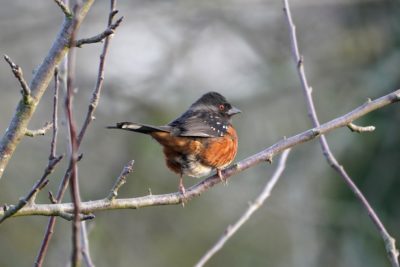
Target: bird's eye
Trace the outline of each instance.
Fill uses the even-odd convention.
[[[225,105],[224,104],[220,104],[219,106],[219,110],[222,111],[225,109]]]

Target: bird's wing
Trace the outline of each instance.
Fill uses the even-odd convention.
[[[208,113],[188,112],[167,125],[172,128],[171,133],[176,136],[199,137],[217,137],[221,134],[216,130],[216,128],[211,125],[208,117],[206,117],[210,115]]]

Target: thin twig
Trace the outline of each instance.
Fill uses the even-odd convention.
[[[54,228],[56,217],[51,217],[48,222],[46,227],[46,231],[34,264],[35,267],[41,267],[43,264],[44,258],[46,254],[49,247],[49,243],[54,232]],[[57,109],[59,86],[62,85],[62,87],[66,92],[67,84],[67,76],[66,78],[67,70],[67,56],[61,63],[57,72],[57,78],[55,84],[55,94],[53,99],[57,102],[53,104],[53,118]],[[59,186],[56,197],[55,198],[51,192],[49,192],[49,196],[51,203],[55,204],[60,202],[64,193],[66,190],[69,179],[69,172],[66,172]],[[55,155],[55,143],[52,142],[51,153]],[[53,128],[53,137],[57,134],[58,127]],[[54,125],[58,126],[56,120]],[[67,169],[70,170],[70,167]],[[61,189],[65,189],[62,191]]]
[[[44,126],[41,128],[36,130],[32,130],[26,129],[25,136],[32,137],[40,136],[44,136],[47,132],[49,130],[53,127],[53,123],[51,122],[46,122]]]
[[[79,216],[81,212],[80,211],[81,200],[80,195],[78,173],[78,168],[77,164],[78,152],[77,129],[73,114],[73,98],[74,90],[75,68],[76,52],[74,47],[71,47],[68,54],[67,88],[67,92],[65,100],[65,107],[69,131],[69,139],[70,159],[71,171],[70,182],[71,196],[74,208],[73,213],[74,216],[72,224],[72,250],[71,261],[72,267],[76,267],[80,266],[81,258],[81,246],[80,225],[81,227]],[[78,18],[75,16],[73,20],[75,25],[71,33],[70,44],[75,42],[78,29]],[[81,6],[77,3],[74,7],[74,13],[77,14]]]
[[[47,178],[53,171],[56,165],[61,161],[62,157],[62,156],[59,157],[49,161],[48,165],[45,170],[43,175],[42,176],[34,185],[27,195],[19,200],[18,204],[9,208],[4,214],[2,218],[0,219],[0,223],[1,223],[8,218],[11,217],[20,210],[27,205],[34,205],[35,197],[37,196],[38,192],[42,190],[47,184],[48,182]]]
[[[84,38],[76,41],[75,44],[76,47],[82,47],[82,45],[87,44],[89,44],[101,42],[106,38],[111,35],[115,33],[116,28],[119,26],[123,19],[123,17],[120,17],[116,22],[111,24],[108,28],[101,33],[92,37],[88,38]]]
[[[290,149],[283,152],[280,158],[278,165],[271,178],[266,184],[261,192],[255,200],[251,202],[249,206],[244,213],[233,225],[229,225],[220,238],[201,258],[196,264],[195,267],[202,267],[205,263],[209,261],[211,257],[215,255],[224,245],[239,229],[244,223],[248,221],[254,212],[263,205],[264,201],[270,196],[271,192],[275,185],[278,181],[286,167],[286,161],[288,156],[290,152]]]
[[[14,75],[16,77],[20,84],[22,90],[21,90],[24,100],[26,103],[30,101],[31,91],[31,90],[28,85],[23,76],[23,73],[21,68],[11,60],[9,56],[5,55],[4,54],[4,58],[8,64],[9,64]]]
[[[54,0],[56,4],[60,7],[62,11],[65,15],[68,18],[72,18],[73,15],[69,8],[67,4],[66,4],[61,0]]]
[[[54,75],[54,88],[53,103],[52,120],[53,132],[50,150],[50,153],[49,160],[56,158],[56,143],[58,132],[58,99],[59,85],[59,81],[58,68],[55,68]]]
[[[371,132],[375,130],[375,126],[359,126],[353,123],[350,123],[346,126],[353,132],[361,133],[366,132]]]
[[[131,173],[133,170],[133,168],[134,160],[132,160],[126,164],[123,169],[112,188],[110,191],[109,196],[108,194],[107,199],[111,201],[115,199],[118,195],[118,191],[122,185],[123,185],[126,183],[126,179],[127,175]]]
[[[95,266],[91,258],[89,244],[87,226],[86,221],[81,221],[81,231],[82,249],[82,253],[83,259],[87,267],[95,267]]]
[[[103,50],[100,56],[100,59],[98,75],[96,82],[96,85],[93,91],[91,100],[84,123],[80,131],[77,139],[78,147],[79,147],[82,141],[88,127],[91,122],[94,118],[94,112],[97,106],[104,78],[104,68],[105,60],[108,50],[109,41],[110,37],[106,37],[106,39],[103,45]],[[38,253],[35,263],[35,267],[40,267],[43,265],[43,261],[49,247],[50,241],[53,235],[56,221],[56,217],[54,216],[49,219],[41,246]],[[56,199],[57,203],[60,203],[62,199],[67,188],[72,166],[70,164],[61,182],[57,192]],[[108,18],[108,26],[112,24],[112,20],[115,14],[115,2],[116,1],[112,0],[111,5],[111,10],[110,14]],[[64,82],[67,79],[63,78]]]
[[[105,66],[106,60],[106,56],[108,52],[109,44],[111,38],[109,34],[106,38],[104,43],[102,52],[100,56],[100,60],[98,70],[98,74],[95,87],[92,93],[92,97],[89,104],[87,114],[78,137],[78,144],[80,144],[83,138],[90,123],[95,119],[94,114],[98,104],[99,100],[104,79]],[[115,7],[117,2],[115,0],[111,0],[111,6],[107,26],[110,27],[113,23],[113,19],[117,12]]]
[[[284,138],[271,146],[237,163],[223,171],[223,177],[226,179],[262,162],[264,162],[287,149],[311,140],[338,128],[347,126],[348,123],[357,119],[375,110],[382,108],[387,105],[400,101],[400,89],[388,94],[368,103],[365,103],[352,111],[342,116],[325,123],[317,127],[303,132],[291,137]],[[81,213],[94,213],[97,211],[121,209],[135,209],[144,207],[164,205],[172,205],[179,204],[183,201],[187,201],[201,194],[222,181],[216,174],[203,180],[197,184],[187,189],[184,200],[180,192],[160,195],[151,194],[146,196],[126,199],[115,199],[111,201],[106,198],[98,200],[85,202],[81,202]],[[21,216],[43,215],[44,216],[57,216],[58,211],[73,212],[73,205],[69,203],[61,204],[38,204],[25,207],[15,214],[14,217]],[[0,217],[4,211],[0,210]]]
[[[395,239],[391,237],[378,216],[363,194],[355,184],[342,165],[339,164],[331,151],[325,136],[321,135],[321,138],[319,139],[323,154],[332,168],[337,171],[347,185],[352,191],[364,207],[381,236],[384,242],[389,259],[393,267],[399,267],[398,257],[399,253],[395,245]],[[296,29],[292,19],[288,0],[284,0],[284,9],[289,27],[291,40],[292,40],[292,52],[297,68],[303,91],[306,101],[309,115],[314,127],[318,127],[320,126],[312,96],[312,92],[311,88],[308,84],[304,69],[304,61],[300,54],[297,42]],[[354,120],[348,122],[350,123]]]

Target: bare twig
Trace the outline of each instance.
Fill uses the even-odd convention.
[[[353,123],[350,123],[346,126],[353,132],[361,133],[366,132],[371,132],[375,130],[375,126],[359,126]]]
[[[34,75],[29,85],[31,92],[31,98],[28,104],[24,101],[20,101],[16,109],[13,117],[7,129],[0,142],[0,178],[2,177],[5,169],[15,150],[25,133],[27,126],[52,78],[55,68],[64,57],[68,50],[68,48],[71,31],[73,24],[71,19],[65,19],[62,26],[52,47]],[[82,8],[79,13],[75,14],[79,18],[79,22],[82,22],[94,1],[95,0],[85,0]]]
[[[79,186],[78,171],[77,161],[78,155],[77,127],[73,115],[73,102],[75,71],[76,49],[71,46],[68,56],[67,85],[67,92],[65,100],[65,110],[66,110],[69,133],[70,162],[71,170],[70,182],[71,196],[74,208],[73,213],[74,216],[72,226],[72,250],[71,261],[72,267],[80,267],[81,255],[80,218],[79,220],[81,202]],[[71,32],[70,45],[75,42],[78,29],[78,17],[73,17],[74,25]],[[74,9],[75,15],[81,7],[79,4],[75,4]]]
[[[342,116],[332,120],[312,129],[303,132],[291,137],[284,138],[271,146],[237,163],[223,171],[223,177],[227,179],[232,176],[249,168],[267,160],[287,149],[311,140],[323,134],[330,132],[335,129],[346,126],[350,122],[360,118],[366,114],[390,104],[400,101],[400,89],[388,94],[368,103],[365,103],[352,111]],[[150,195],[141,197],[125,199],[115,199],[111,201],[106,198],[99,200],[84,202],[81,203],[81,213],[93,213],[97,211],[121,209],[133,209],[152,206],[180,204],[183,200],[182,195],[179,191],[174,193],[159,195]],[[25,207],[12,216],[29,216],[33,215],[56,216],[59,211],[70,212],[74,211],[71,203],[64,203],[62,204],[38,204]],[[185,197],[186,201],[198,196],[212,187],[221,182],[221,180],[216,174],[207,178],[186,190]],[[0,217],[4,211],[0,211]]]
[[[119,26],[123,19],[123,17],[121,17],[115,22],[108,26],[108,28],[101,33],[92,37],[88,38],[84,38],[76,41],[75,44],[76,47],[82,47],[82,45],[87,44],[102,42],[104,39],[113,34],[118,26]]]
[[[36,130],[32,130],[26,129],[25,136],[32,137],[41,136],[45,135],[48,130],[49,130],[53,127],[53,123],[51,122],[46,122],[44,126],[41,128]]]
[[[68,18],[72,18],[73,15],[68,6],[69,5],[67,5],[61,0],[54,0],[56,4],[60,7],[62,11],[65,15]]]
[[[56,67],[54,77],[55,86],[53,110],[53,123],[47,123],[44,128],[48,128],[48,126],[53,127],[53,133],[50,152],[49,161],[44,173],[41,178],[35,184],[29,193],[23,198],[21,198],[17,205],[12,209],[8,209],[4,216],[0,219],[0,223],[6,219],[14,214],[26,205],[33,205],[36,197],[39,192],[46,186],[49,181],[47,178],[53,171],[56,166],[61,160],[63,157],[62,155],[57,157],[56,154],[56,149],[57,127],[57,106],[58,98],[57,100],[58,90],[58,73]]]
[[[23,73],[21,68],[13,62],[12,61],[9,56],[5,55],[4,54],[4,58],[8,64],[9,64],[14,75],[16,77],[20,84],[22,90],[21,91],[21,92],[23,96],[24,102],[28,103],[30,101],[31,91],[31,90],[28,85],[23,76]]]
[[[126,164],[123,169],[116,181],[114,185],[110,191],[109,196],[108,194],[107,199],[111,201],[115,199],[118,195],[118,191],[122,185],[123,185],[126,183],[126,179],[127,175],[131,173],[133,170],[133,168],[134,160],[132,160]]]
[[[49,159],[55,157],[56,153],[56,147],[55,136],[57,136],[58,128],[57,118],[58,112],[58,96],[60,84],[60,80],[63,88],[66,90],[67,86],[67,80],[66,76],[67,72],[67,57],[65,57],[58,68],[55,69],[54,77],[55,81],[54,94],[53,101],[54,99],[53,108],[53,124],[56,128],[53,128],[53,139],[51,145],[51,151]],[[55,217],[51,217],[47,225],[45,234],[37,256],[35,260],[34,267],[41,267],[43,264],[44,258],[47,252],[49,245],[50,240],[54,231],[54,227]],[[67,177],[65,173],[56,196],[55,198],[51,191],[49,194],[49,198],[51,203],[55,204],[60,202],[61,197],[59,196],[60,188],[64,188],[63,194],[66,189],[68,182],[69,172]]]
[[[109,34],[106,38],[104,43],[102,52],[100,56],[99,68],[98,69],[98,74],[95,87],[94,88],[86,116],[85,120],[82,127],[78,137],[78,144],[80,144],[83,138],[90,123],[95,119],[94,114],[98,104],[103,83],[104,79],[105,66],[106,60],[106,56],[108,52],[109,43],[111,38]],[[116,5],[116,0],[111,0],[111,6],[107,24],[109,28],[113,23],[113,18],[117,12],[115,7]]]
[[[384,242],[388,256],[392,266],[399,267],[398,257],[399,253],[395,245],[395,239],[391,237],[378,216],[366,198],[352,180],[344,168],[338,162],[331,151],[326,139],[325,136],[321,135],[320,144],[324,155],[332,168],[339,173],[339,174],[361,203],[366,210],[369,216],[379,232]],[[303,59],[300,54],[297,42],[296,29],[292,19],[288,0],[284,0],[284,9],[289,27],[292,44],[292,52],[297,68],[298,73],[302,86],[307,105],[309,117],[312,121],[314,127],[319,127],[319,122],[313,101],[311,88],[308,84],[304,69]],[[353,121],[352,119],[349,124]]]
[[[88,127],[91,122],[94,118],[94,112],[98,104],[100,94],[104,78],[104,68],[105,60],[108,50],[109,41],[110,37],[108,35],[103,46],[103,50],[100,56],[99,70],[95,88],[94,89],[92,94],[92,98],[90,102],[86,117],[77,139],[78,147],[79,147],[82,141]],[[54,216],[49,219],[41,246],[36,259],[35,267],[41,267],[49,246],[50,241],[53,235],[56,219]],[[70,164],[61,182],[57,192],[56,198],[57,204],[61,201],[67,188],[72,166]],[[112,25],[112,20],[115,14],[115,1],[113,0],[111,2],[111,11],[108,20],[107,26]]]
[[[90,251],[89,244],[87,226],[86,221],[81,221],[81,231],[82,249],[82,253],[83,259],[87,267],[95,267],[90,255]]]
[[[290,149],[283,151],[281,156],[277,167],[271,179],[267,182],[262,191],[254,201],[250,203],[249,207],[247,209],[244,213],[233,225],[229,225],[220,238],[214,245],[213,247],[206,252],[196,264],[195,267],[202,267],[205,263],[209,261],[211,257],[217,253],[224,245],[238,230],[245,222],[249,220],[252,215],[258,208],[262,206],[265,200],[270,196],[271,192],[275,185],[278,181],[282,174],[285,169],[286,163],[287,158],[290,152]]]
[[[21,209],[27,205],[34,205],[34,202],[35,198],[39,191],[40,191],[46,186],[48,182],[47,178],[53,171],[55,167],[60,161],[63,157],[61,156],[53,160],[50,160],[48,165],[45,170],[43,175],[42,176],[34,185],[28,194],[24,197],[20,199],[17,205],[10,207],[6,212],[5,211],[3,216],[0,220],[0,224],[1,223],[8,218],[12,216],[16,213]]]
[[[55,68],[54,75],[54,86],[53,105],[52,120],[53,132],[50,150],[50,153],[49,160],[53,160],[56,156],[56,143],[58,131],[58,99],[59,85],[59,81],[58,68]]]

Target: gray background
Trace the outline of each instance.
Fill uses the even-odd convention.
[[[284,136],[291,136],[311,127],[299,82],[291,56],[288,30],[282,9],[282,1],[233,0],[229,1],[119,1],[118,8],[125,19],[111,43],[102,97],[96,113],[96,121],[91,125],[82,145],[84,157],[79,166],[82,200],[104,198],[126,161],[136,159],[135,170],[119,193],[122,198],[146,195],[150,187],[154,195],[177,191],[177,177],[166,168],[160,146],[147,136],[107,130],[105,126],[126,120],[156,124],[167,123],[177,116],[202,94],[211,90],[220,92],[244,112],[233,119],[240,138],[238,161],[278,141]],[[287,169],[267,202],[210,262],[207,266],[389,266],[383,243],[366,213],[341,180],[327,165],[315,140],[295,148],[289,157]],[[314,89],[314,97],[321,122],[340,116],[366,101],[399,88],[400,38],[399,1],[333,1],[296,0],[291,2],[309,82]],[[233,177],[227,186],[218,185],[183,207],[169,206],[96,213],[96,219],[89,223],[91,250],[96,266],[191,266],[216,241],[227,226],[238,218],[270,177],[276,162],[271,165],[262,164]],[[400,238],[399,185],[399,130],[400,112],[397,104],[366,116],[356,123],[377,125],[377,131],[369,134],[355,134],[346,129],[339,129],[327,135],[333,151],[366,195],[394,237]],[[62,22],[62,13],[52,1],[1,1],[0,18],[0,54],[7,54],[23,68],[27,81],[46,54]],[[16,203],[41,175],[47,163],[50,135],[43,137],[25,138],[18,147],[0,183],[0,203]],[[8,220],[0,226],[0,266],[31,266],[39,248],[48,217],[25,217]],[[78,49],[75,115],[80,126],[95,81],[101,45],[95,44]],[[0,66],[1,93],[0,104],[0,130],[5,132],[20,97],[18,84],[4,61]],[[66,266],[71,253],[70,222],[59,220],[44,266]],[[107,19],[109,1],[98,1],[93,6],[79,33],[80,37],[92,36],[103,30]],[[38,128],[51,117],[52,90],[47,90],[30,124],[30,129]],[[55,192],[66,166],[64,161],[51,177],[51,182],[37,201],[48,203],[46,190]],[[65,119],[60,109],[60,131],[58,153],[66,153]],[[185,183],[188,187],[198,181],[185,177]]]

